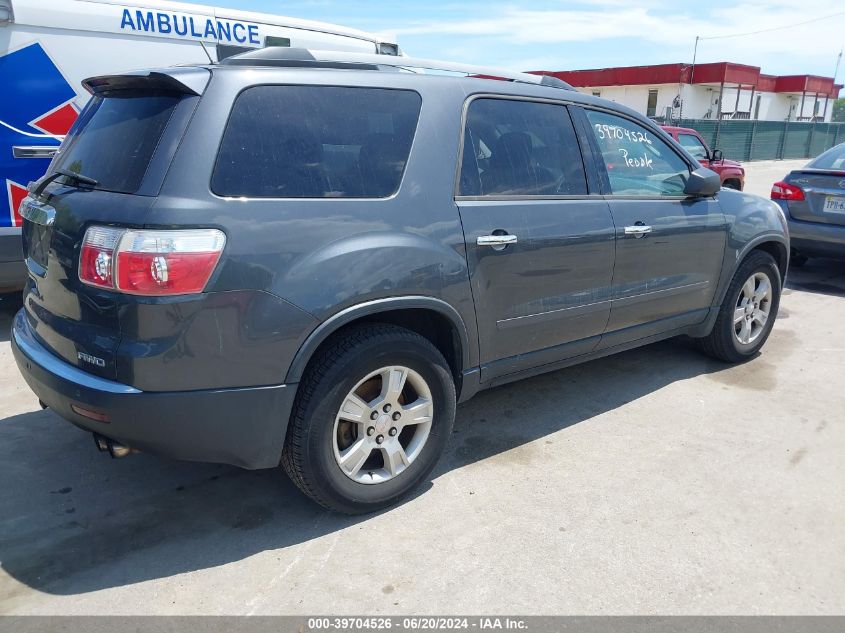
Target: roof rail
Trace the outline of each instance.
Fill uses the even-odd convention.
[[[220,65],[330,68],[367,70],[411,70],[449,72],[482,78],[495,79],[574,90],[571,85],[555,77],[543,75],[538,75],[495,68],[409,57],[283,47],[264,47],[221,60]]]

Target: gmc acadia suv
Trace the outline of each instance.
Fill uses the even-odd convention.
[[[302,491],[322,505],[345,513],[367,512],[392,504],[429,476],[450,435],[457,403],[486,388],[682,334],[700,338],[704,351],[729,363],[752,359],[766,340],[775,320],[790,249],[784,216],[772,201],[729,190],[648,119],[609,101],[580,94],[554,79],[444,65],[438,74],[407,71],[432,64],[410,59],[266,48],[216,64],[93,78],[84,82],[93,96],[43,178],[33,184],[22,207],[28,283],[13,325],[13,349],[21,372],[44,406],[94,435],[98,446],[116,457],[138,449],[181,459],[227,463],[250,469],[283,467]]]

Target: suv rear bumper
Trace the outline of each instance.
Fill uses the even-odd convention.
[[[225,463],[249,469],[269,468],[279,465],[286,430],[296,392],[296,385],[176,392],[142,392],[133,387],[91,375],[55,356],[35,339],[22,309],[13,320],[11,343],[16,362],[25,380],[41,401],[62,417],[84,430],[95,432],[135,449],[181,460]],[[108,415],[109,422],[101,422],[79,415],[70,406],[74,405]]]

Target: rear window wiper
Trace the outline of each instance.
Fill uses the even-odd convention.
[[[57,169],[43,179],[38,186],[32,193],[35,198],[39,197],[44,190],[51,182],[55,181],[58,177],[63,176],[68,179],[75,185],[86,185],[91,187],[95,187],[100,183],[96,179],[65,169]]]

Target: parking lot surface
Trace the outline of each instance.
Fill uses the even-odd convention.
[[[845,603],[845,263],[815,260],[792,272],[773,334],[759,357],[739,367],[708,360],[684,340],[669,341],[485,392],[458,408],[454,436],[429,485],[404,504],[376,515],[349,518],[322,511],[305,499],[280,471],[248,472],[225,466],[173,462],[142,454],[114,461],[96,452],[91,437],[40,408],[15,368],[8,340],[10,320],[20,300],[5,298],[0,312],[0,613],[11,614],[677,614],[843,614]],[[748,164],[748,190],[767,195],[770,185],[804,160]]]

